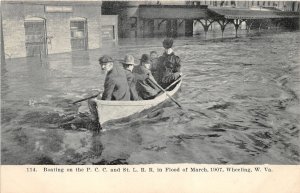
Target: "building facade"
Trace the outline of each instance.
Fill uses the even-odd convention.
[[[296,12],[300,11],[300,2],[298,1],[255,1],[251,0],[245,1],[229,1],[231,0],[219,1],[208,0],[206,1],[186,1],[187,4],[202,5],[208,5],[208,7],[233,7],[240,8],[257,9],[261,9],[265,8],[270,9],[277,9],[283,11],[292,11]]]
[[[163,36],[178,36],[198,34],[204,30],[201,24],[195,18],[193,22],[183,16],[185,8],[192,11],[193,7],[206,7],[206,9],[220,8],[231,9],[234,11],[244,10],[263,11],[274,11],[295,12],[299,12],[299,8],[300,2],[294,1],[216,1],[207,0],[209,1],[198,0],[200,1],[104,1],[102,7],[103,14],[119,14],[119,37],[124,38],[144,37]],[[169,17],[165,17],[158,18],[159,13],[151,8],[165,5],[171,5],[182,6],[183,8],[173,15],[173,18]],[[150,8],[153,12],[153,17],[143,18],[144,12],[149,12]],[[216,22],[211,25],[211,29],[216,28],[221,28],[217,22]],[[235,31],[234,23],[233,25],[228,25],[227,30]],[[245,22],[239,27],[246,30],[246,23]],[[199,10],[199,11],[205,12],[205,10]],[[178,17],[182,15],[182,19]],[[166,11],[168,8],[164,7]],[[142,7],[148,7],[148,9]]]
[[[296,1],[119,1],[83,0],[1,0],[2,15],[1,30],[1,61],[6,58],[11,58],[31,56],[43,56],[50,54],[99,48],[105,43],[105,45],[115,44],[119,38],[126,38],[164,36],[189,36],[196,34],[203,33],[203,24],[194,18],[206,18],[200,14],[206,14],[207,8],[220,7],[230,7],[242,9],[273,9],[285,11],[299,11],[299,6],[300,2]],[[159,5],[177,5],[182,8],[170,10],[166,7],[158,11]],[[195,15],[194,11],[199,12],[198,17],[185,17],[192,14]],[[215,22],[211,25],[211,29],[215,27],[220,28],[219,24]],[[156,16],[168,12],[173,14],[160,17]],[[230,28],[234,29],[233,23]],[[148,16],[144,17],[147,11]],[[246,26],[240,25],[245,28]]]
[[[165,36],[166,34],[170,34],[174,33],[179,36],[186,34],[186,21],[182,19],[183,20],[179,20],[173,19],[174,20],[158,19],[147,19],[141,20],[140,18],[141,12],[140,14],[139,6],[148,5],[146,6],[165,5],[181,5],[183,6],[187,4],[185,1],[162,1],[164,2],[156,1],[104,1],[102,5],[102,14],[105,15],[111,15],[111,14],[119,16],[118,23],[119,37],[122,38],[148,37],[159,36]],[[152,13],[155,15],[155,12]]]
[[[207,5],[209,9],[210,8],[216,8],[220,7],[236,9],[258,10],[261,11],[268,11],[275,10],[273,11],[295,12],[300,12],[300,2],[298,1],[250,1],[229,1],[231,0],[219,1],[208,0],[206,1],[187,1],[187,4],[196,5]],[[204,30],[202,26],[199,22],[194,22],[193,34],[198,34],[203,33]],[[265,19],[265,25],[262,26],[262,28],[276,28],[276,24],[269,19]],[[211,25],[211,29],[221,29],[221,27],[217,24],[219,23],[214,23]],[[229,30],[234,31],[234,26],[233,24],[229,24],[226,28],[227,32]],[[240,25],[240,29],[247,29],[246,22],[244,22]],[[260,23],[258,21],[257,26],[253,25],[251,26],[259,28]]]
[[[102,2],[98,0],[81,1],[77,0],[47,1],[40,1],[24,0],[20,1],[14,0],[6,0],[2,2],[2,19],[4,46],[5,54],[6,58],[26,57],[35,56],[42,56],[50,54],[82,50],[93,49],[101,47],[103,39],[106,41],[116,41],[118,37],[114,34],[106,34],[109,33],[115,33],[117,23],[111,22],[106,22],[106,20],[111,20],[111,18],[101,18],[101,8]],[[104,33],[106,36],[102,37]]]

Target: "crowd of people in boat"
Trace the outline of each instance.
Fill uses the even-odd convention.
[[[172,48],[173,44],[173,39],[167,37],[163,42],[163,46],[165,50],[161,57],[157,57],[157,52],[153,51],[149,54],[144,54],[141,56],[139,64],[135,64],[135,58],[131,55],[126,55],[123,61],[121,61],[123,68],[114,61],[110,56],[104,55],[99,60],[102,70],[106,70],[106,74],[104,86],[104,91],[101,98],[103,100],[123,100],[127,101],[132,100],[147,100],[155,98],[161,90],[158,85],[163,88],[167,87],[181,76],[180,68],[181,66],[179,57],[174,52]]]
[[[101,100],[111,100],[126,101],[147,100],[155,98],[160,93],[162,88],[166,88],[179,78],[181,75],[181,64],[180,59],[174,52],[172,48],[173,46],[173,38],[165,38],[162,43],[165,50],[163,54],[159,58],[156,51],[151,51],[150,54],[144,54],[141,56],[139,64],[136,64],[133,55],[126,55],[124,59],[121,62],[123,67],[114,61],[110,56],[106,55],[99,58],[99,63],[102,69],[106,71],[106,75],[104,85],[104,90],[101,97]],[[90,99],[88,103],[91,113],[95,120],[98,119],[96,99]]]

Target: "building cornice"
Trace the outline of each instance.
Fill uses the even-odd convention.
[[[100,0],[86,0],[88,1],[82,0],[1,0],[2,2],[0,3],[5,4],[27,4],[44,5],[102,5],[102,1]]]

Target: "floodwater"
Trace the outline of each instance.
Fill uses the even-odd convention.
[[[78,109],[86,109],[86,101],[73,106],[69,103],[90,95],[103,88],[104,75],[98,64],[98,58],[103,54],[109,54],[118,59],[122,59],[125,54],[131,54],[138,58],[144,53],[149,53],[152,49],[162,54],[161,39],[121,40],[119,47],[102,50],[92,50],[88,52],[79,52],[51,55],[46,59],[34,58],[7,59],[7,64],[1,67],[1,143],[2,164],[138,164],[161,163],[197,163],[220,164],[299,164],[299,130],[300,62],[299,58],[300,32],[283,32],[278,33],[254,35],[228,39],[204,41],[197,37],[176,39],[174,45],[176,54],[182,58],[182,70],[185,77],[178,100],[185,109],[180,109],[173,103],[166,104],[163,108],[155,109],[147,115],[129,121],[110,124],[99,134],[87,129],[87,124],[83,120],[86,114],[78,114]],[[61,125],[75,118],[84,117],[69,127]]]

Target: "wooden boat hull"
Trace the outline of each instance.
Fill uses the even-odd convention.
[[[143,112],[156,106],[168,100],[170,100],[166,93],[162,93],[162,94],[158,96],[154,99],[149,100],[131,101],[115,101],[97,100],[97,108],[99,117],[99,121],[101,126],[107,122],[114,120],[117,120],[125,118],[135,114]],[[167,91],[169,95],[174,96],[181,86],[182,80],[174,87],[174,89],[170,91]]]

